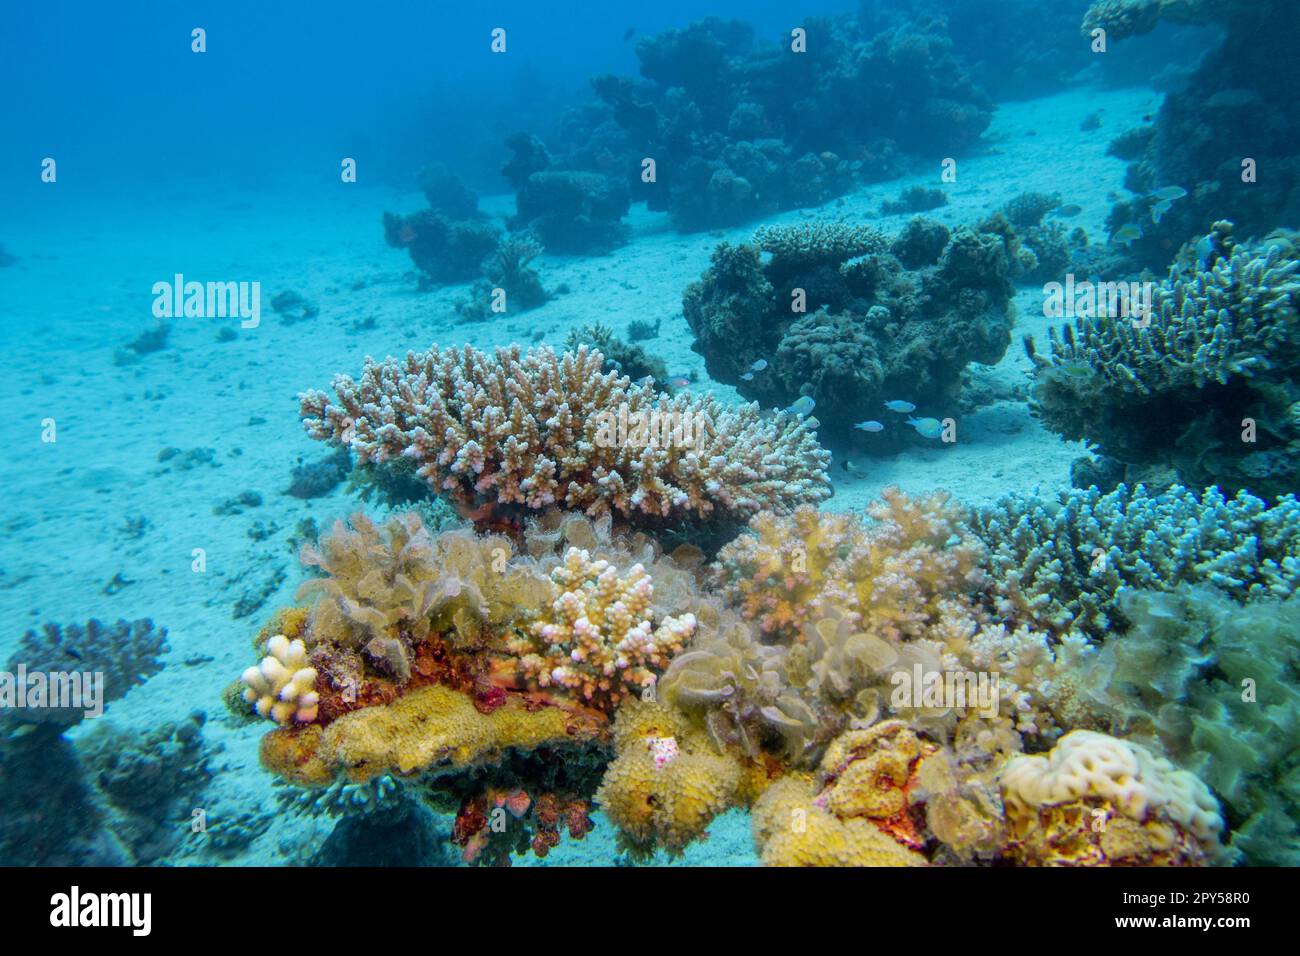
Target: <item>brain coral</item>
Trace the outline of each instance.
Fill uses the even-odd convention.
[[[1201,781],[1137,744],[1092,731],[1076,730],[1064,736],[1048,755],[1019,755],[1008,761],[1001,774],[1004,804],[1011,833],[1013,858],[1026,865],[1126,865],[1159,863],[1189,866],[1213,861],[1221,850],[1218,838],[1223,825],[1215,798]]]
[[[522,350],[513,345],[490,356],[471,348],[408,354],[404,360],[367,361],[359,382],[343,375],[334,379],[335,400],[317,391],[301,395],[301,410],[309,436],[350,447],[361,465],[412,469],[436,493],[446,493],[465,508],[543,510],[555,506],[654,524],[673,519],[743,520],[765,508],[780,512],[828,497],[827,456],[807,425],[791,417],[763,418],[755,405],[726,409],[710,397],[662,397],[650,386],[632,386],[627,378],[602,371],[603,355],[583,348],[559,356],[548,347]],[[662,443],[655,422],[683,423],[683,430]],[[614,420],[633,423],[612,436],[606,426]]]

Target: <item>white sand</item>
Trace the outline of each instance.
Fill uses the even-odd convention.
[[[172,650],[163,671],[107,711],[113,721],[142,729],[201,708],[209,713],[206,738],[224,748],[207,804],[209,819],[274,806],[269,778],[256,764],[261,728],[229,726],[218,695],[252,661],[249,641],[274,608],[290,603],[301,575],[286,540],[309,515],[324,525],[358,507],[341,490],[309,502],[283,495],[293,464],[325,454],[299,427],[295,394],[306,387],[326,387],[335,372],[357,373],[363,359],[438,344],[499,345],[545,332],[545,342],[559,347],[570,328],[601,321],[621,334],[630,319],[663,320],[659,338],[644,344],[678,374],[698,371],[702,388],[735,402],[735,390],[709,381],[681,313],[681,290],[703,272],[716,242],[746,240],[757,224],[723,232],[677,236],[663,215],[634,209],[632,242],[601,258],[543,257],[539,264],[547,288],[566,282],[572,292],[526,315],[480,324],[460,322],[450,308],[465,286],[419,294],[407,254],[383,245],[380,210],[411,211],[423,205],[418,194],[390,195],[357,184],[255,197],[207,189],[140,204],[126,182],[118,195],[53,200],[41,215],[10,223],[1,239],[21,261],[0,273],[9,414],[0,425],[7,453],[0,469],[7,504],[0,555],[0,655],[7,658],[22,631],[46,621],[151,617],[168,628]],[[1085,210],[1073,221],[1101,242],[1109,191],[1121,191],[1124,163],[1104,155],[1108,141],[1159,106],[1157,93],[1086,90],[1001,108],[989,133],[990,153],[961,161],[948,206],[929,214],[947,224],[972,223],[1024,191],[1058,192]],[[989,500],[1009,491],[1067,486],[1069,464],[1081,451],[1041,429],[1021,402],[1002,402],[961,419],[957,445],[909,451],[889,460],[853,459],[866,473],[856,478],[836,469],[835,509],[858,509],[890,483],[915,491],[944,486],[969,503]],[[198,281],[261,281],[263,324],[219,344],[216,329],[235,320],[176,320],[167,348],[125,368],[114,364],[114,350],[153,325],[151,285],[178,272]],[[300,862],[331,826],[283,816],[237,863]],[[911,184],[937,184],[938,167],[907,179],[876,185],[819,210],[790,213],[774,221],[821,218],[875,221],[879,204]],[[1007,382],[1023,380],[1029,364],[1018,341],[1024,332],[1044,335],[1041,289],[1024,288],[1016,299],[1020,314],[1012,346],[993,372]],[[713,839],[692,849],[687,862],[753,862],[743,814],[718,821]],[[609,824],[598,817],[598,829],[582,844],[563,843],[548,862],[609,862],[613,844]],[[295,289],[321,309],[317,319],[287,326],[270,310],[269,299],[283,289]],[[279,568],[287,577],[256,615],[232,621],[232,607],[241,594],[267,580]],[[215,462],[183,471],[157,460],[165,447],[215,449]],[[248,490],[260,492],[264,504],[235,515],[215,517],[212,506]],[[149,521],[143,536],[132,541],[119,529],[136,515]],[[1080,133],[1081,120],[1096,109],[1104,120],[1100,132]],[[198,837],[186,837],[193,862],[212,862]],[[57,422],[57,443],[41,443],[42,419]],[[207,573],[190,571],[194,548],[206,549]],[[132,583],[111,597],[102,589],[118,573]],[[248,537],[257,521],[277,528],[265,541]],[[511,211],[505,196],[483,203],[497,215]],[[896,231],[908,218],[896,216],[880,225]]]

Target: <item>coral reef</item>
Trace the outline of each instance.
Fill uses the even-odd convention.
[[[1269,498],[1291,492],[1300,463],[1300,385],[1296,380],[1300,367],[1300,244],[1293,235],[1279,235],[1260,243],[1236,243],[1231,224],[1220,222],[1154,287],[1148,312],[1140,316],[1098,302],[1098,317],[1081,314],[1072,325],[1050,334],[1050,355],[1039,355],[1031,338],[1025,345],[1035,364],[1034,408],[1043,423],[1069,440],[1085,439],[1118,464],[1125,481],[1176,481],[1191,486],[1218,485],[1231,493],[1243,488]]]
[[[1290,93],[1289,51],[1300,41],[1300,20],[1275,4],[1241,0],[1098,0],[1084,17],[1084,32],[1103,27],[1112,41],[1151,30],[1160,21],[1213,25],[1226,32],[1222,42],[1202,57],[1186,85],[1165,97],[1155,121],[1155,131],[1140,158],[1129,167],[1125,184],[1134,197],[1115,204],[1108,224],[1113,234],[1126,225],[1140,226],[1141,234],[1127,250],[1137,265],[1159,270],[1167,266],[1187,236],[1205,233],[1215,221],[1231,219],[1242,235],[1262,235],[1279,226],[1295,227],[1300,210],[1300,153],[1294,131],[1300,123],[1300,108]],[[1182,195],[1169,205],[1156,192],[1175,186]]]
[[[1215,798],[1201,781],[1137,744],[1091,731],[1077,730],[1063,736],[1049,754],[1013,756],[1002,771],[1001,780],[1010,838],[1008,855],[1020,865],[1088,866],[1111,865],[1202,865],[1215,862],[1222,850],[1218,838],[1223,825]]]
[[[547,346],[523,351],[514,345],[489,356],[474,349],[409,353],[404,360],[367,361],[359,382],[340,374],[333,382],[336,400],[316,390],[301,395],[301,413],[309,436],[349,447],[360,464],[412,468],[434,493],[446,494],[469,512],[479,508],[479,518],[559,506],[593,515],[612,513],[625,520],[652,526],[679,520],[726,522],[744,519],[762,509],[786,511],[802,502],[822,500],[830,492],[824,470],[828,459],[803,421],[762,417],[755,405],[726,409],[710,397],[660,397],[651,386],[632,386],[627,378],[602,371],[603,355],[584,349],[558,356]],[[678,423],[667,444],[650,437],[648,426],[655,422]],[[617,422],[635,425],[619,440]]]
[[[989,227],[948,229],[918,218],[892,242],[871,227],[826,223],[760,229],[751,245],[719,244],[706,273],[683,293],[683,312],[696,338],[691,348],[703,355],[711,377],[735,385],[744,397],[783,408],[805,395],[815,400],[818,419],[832,437],[852,435],[853,424],[878,415],[884,401],[903,399],[942,414],[956,407],[962,371],[969,362],[995,363],[1011,341],[1011,265],[1009,239]],[[877,447],[898,446],[912,430],[897,427],[877,434]],[[759,359],[769,364],[761,373],[750,370]]]

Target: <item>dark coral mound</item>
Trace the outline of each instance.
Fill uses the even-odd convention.
[[[905,398],[931,416],[955,409],[962,371],[968,362],[996,363],[1007,350],[1013,318],[1010,252],[1006,236],[984,227],[954,229],[918,217],[892,242],[875,230],[838,224],[761,229],[749,245],[719,244],[705,275],[686,289],[682,309],[696,337],[692,348],[704,356],[711,377],[736,386],[743,396],[780,408],[807,394],[816,400],[816,415],[827,433],[844,435],[858,421],[882,416],[882,402]],[[754,372],[752,365],[760,358],[768,367]]]
[[[1070,440],[1085,440],[1096,447],[1109,480],[1165,485],[1175,481],[1195,488],[1216,484],[1231,493],[1242,489],[1272,499],[1293,491],[1300,466],[1300,243],[1294,233],[1278,233],[1261,242],[1237,243],[1230,223],[1222,222],[1206,237],[1183,251],[1165,281],[1155,286],[1150,317],[1081,318],[1051,335],[1049,356],[1039,355],[1031,339],[1025,343],[1036,366],[1034,409],[1045,425]],[[1081,473],[1095,481],[1091,466]]]
[[[1126,185],[1136,196],[1115,205],[1108,224],[1113,233],[1128,222],[1140,225],[1144,233],[1129,250],[1140,265],[1159,270],[1166,267],[1188,235],[1204,234],[1216,220],[1233,220],[1240,236],[1260,236],[1279,226],[1300,224],[1300,141],[1295,132],[1300,126],[1300,103],[1294,95],[1294,51],[1300,44],[1300,19],[1291,3],[1232,2],[1200,6],[1227,31],[1222,44],[1203,58],[1185,88],[1167,95],[1141,156],[1128,169]],[[1154,220],[1153,213],[1162,198],[1151,193],[1175,185],[1188,192]],[[1084,25],[1111,27],[1112,36],[1121,36],[1105,17],[1107,6],[1098,3]],[[1140,57],[1139,51],[1124,43],[1114,45],[1109,57]],[[1152,27],[1154,20],[1134,25],[1135,32]],[[1254,176],[1242,164],[1253,163]]]
[[[640,78],[603,75],[591,80],[599,103],[571,110],[548,145],[534,135],[518,134],[507,142],[516,154],[502,172],[520,190],[520,219],[533,220],[538,178],[579,170],[616,178],[651,209],[669,212],[679,230],[690,231],[735,224],[780,210],[822,203],[864,182],[898,175],[906,154],[935,158],[959,155],[975,146],[991,119],[993,104],[969,78],[953,52],[944,20],[930,17],[897,23],[884,30],[860,29],[856,17],[847,16],[801,20],[802,39],[790,37],[775,45],[758,44],[748,23],[710,18],[639,41]],[[562,247],[543,233],[547,247]]]
[[[575,254],[606,251],[620,244],[625,239],[625,228],[621,221],[629,206],[628,191],[623,183],[596,173],[565,171],[540,171],[530,174],[520,187],[516,199],[517,213],[510,223],[512,229],[532,231],[545,246],[558,253]]]
[[[479,274],[483,261],[498,248],[499,232],[487,223],[476,220],[454,220],[430,208],[405,216],[388,212],[383,215],[385,238],[390,247],[407,249],[415,266],[421,271],[421,287],[472,280]]]

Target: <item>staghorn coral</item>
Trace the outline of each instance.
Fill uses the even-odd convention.
[[[301,639],[290,641],[285,635],[276,634],[267,643],[268,653],[259,666],[247,668],[242,677],[243,683],[247,686],[243,696],[259,715],[283,725],[293,720],[305,724],[316,719],[319,696],[315,691],[316,671],[307,665],[307,650]]]
[[[1222,850],[1218,838],[1223,825],[1215,798],[1200,780],[1137,744],[1092,731],[1078,730],[1065,735],[1047,755],[1018,755],[1007,762],[1000,776],[1010,838],[1008,853],[1020,865],[1112,866],[1123,865],[1200,865],[1216,862]]]
[[[1231,492],[1244,488],[1271,498],[1292,490],[1300,454],[1300,388],[1295,379],[1300,363],[1300,245],[1282,236],[1259,243],[1236,243],[1230,223],[1220,222],[1197,246],[1197,253],[1172,266],[1167,280],[1155,287],[1148,318],[1109,313],[1097,318],[1080,315],[1072,326],[1050,334],[1050,356],[1039,355],[1031,338],[1025,344],[1035,367],[1034,407],[1041,421],[1068,440],[1087,439],[1131,474],[1172,472],[1181,483],[1198,486],[1216,484]]]
[[[562,564],[551,571],[552,597],[548,612],[528,628],[528,638],[508,645],[519,657],[526,680],[539,687],[559,686],[574,692],[584,701],[612,710],[625,696],[653,687],[656,677],[693,634],[697,625],[693,614],[664,618],[654,630],[649,610],[654,588],[644,566],[635,563],[622,575],[606,559],[593,560],[589,552],[570,547]]]
[[[435,493],[446,493],[466,508],[543,510],[555,505],[596,515],[612,512],[627,520],[656,524],[679,519],[726,521],[742,519],[765,508],[780,511],[828,496],[827,457],[802,421],[763,419],[754,405],[728,410],[709,397],[660,397],[648,386],[631,386],[626,378],[601,372],[602,354],[584,349],[558,356],[546,346],[526,352],[514,345],[488,356],[471,348],[444,352],[436,348],[379,363],[368,360],[359,382],[340,375],[333,381],[337,399],[315,391],[300,395],[305,428],[313,438],[349,446],[361,464],[411,463]],[[657,413],[696,425],[694,448],[605,440],[601,412],[621,418],[624,408],[629,416]]]
[[[1048,500],[1031,495],[1011,495],[972,514],[972,530],[988,545],[993,602],[1000,615],[1061,637],[1075,630],[1098,642],[1127,623],[1115,601],[1121,587],[1168,590],[1183,582],[1216,584],[1239,601],[1292,594],[1300,584],[1300,503],[1289,497],[1272,506],[1243,492],[1230,499],[1212,488],[1199,495],[1177,486],[1158,494],[1122,485],[1107,495],[1097,489],[1065,491]]]

